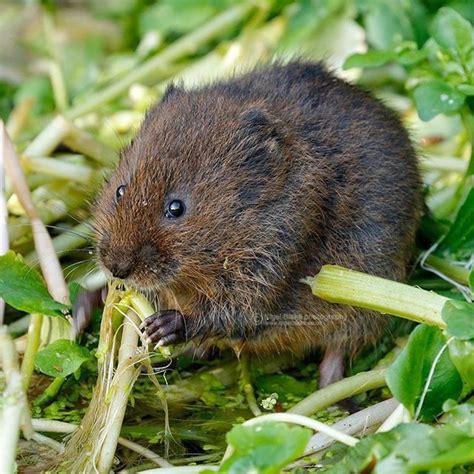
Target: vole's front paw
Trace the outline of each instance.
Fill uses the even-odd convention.
[[[147,343],[152,343],[161,346],[180,343],[186,340],[184,317],[179,311],[173,310],[167,310],[158,312],[145,319],[142,325]]]

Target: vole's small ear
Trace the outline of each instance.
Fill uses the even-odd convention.
[[[245,132],[250,135],[254,133],[267,138],[273,138],[277,139],[279,136],[276,121],[272,118],[270,114],[260,108],[254,107],[242,113],[241,118],[243,122]]]
[[[175,96],[183,91],[182,87],[181,87],[174,83],[170,83],[167,87],[162,97],[161,102],[165,102],[169,100],[171,97]]]

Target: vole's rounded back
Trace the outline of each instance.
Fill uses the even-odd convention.
[[[95,206],[99,259],[111,273],[140,288],[173,295],[176,308],[184,314],[189,337],[199,335],[201,339],[238,341],[250,351],[290,349],[299,352],[315,347],[334,347],[353,352],[363,344],[375,340],[383,325],[382,319],[351,308],[328,304],[315,298],[299,279],[317,273],[322,264],[338,264],[394,279],[404,279],[421,206],[420,183],[415,154],[407,134],[396,115],[369,94],[329,74],[320,64],[293,63],[266,67],[235,78],[190,91],[171,86],[160,103],[151,109],[133,143],[124,151],[120,164]]]

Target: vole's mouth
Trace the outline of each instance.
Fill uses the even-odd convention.
[[[142,266],[144,267],[134,269],[127,277],[123,279],[124,283],[139,290],[158,292],[164,290],[173,284],[177,276],[177,268],[173,266],[166,267],[165,269],[154,267],[148,263]]]

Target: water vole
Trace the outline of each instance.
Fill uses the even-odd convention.
[[[301,279],[317,273],[323,264],[336,264],[397,280],[405,279],[421,204],[421,189],[415,154],[408,136],[396,115],[367,93],[329,74],[321,64],[295,63],[263,67],[241,76],[187,92],[176,86],[169,87],[162,100],[147,113],[138,135],[124,152],[119,165],[97,202],[95,213],[99,260],[111,274],[138,288],[159,295],[166,309],[147,319],[145,331],[153,343],[168,344],[191,338],[207,344],[228,344],[253,353],[291,351],[299,354],[319,347],[326,352],[321,368],[321,386],[341,378],[344,359],[378,338],[387,318],[359,309],[327,303],[314,297]]]

